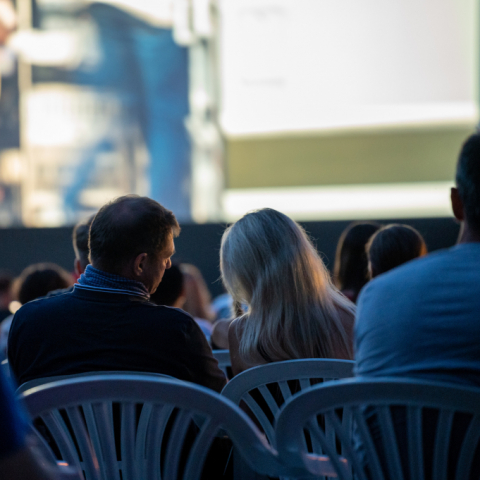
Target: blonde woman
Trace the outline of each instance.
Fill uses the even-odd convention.
[[[265,363],[300,358],[329,358],[352,359],[352,335],[355,306],[334,287],[326,268],[314,247],[301,226],[285,215],[272,209],[263,209],[248,214],[227,229],[223,235],[220,255],[222,278],[227,289],[237,303],[246,304],[249,310],[231,323],[228,334],[233,373],[237,374],[248,368]]]

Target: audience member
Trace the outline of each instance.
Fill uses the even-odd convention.
[[[72,276],[65,270],[56,264],[52,263],[40,263],[31,265],[23,270],[19,277],[14,281],[13,288],[13,297],[23,305],[46,295],[50,292],[61,289],[66,289],[72,286],[73,282]]]
[[[334,281],[339,290],[348,298],[355,303],[359,293],[362,288],[369,280],[368,271],[368,264],[366,252],[366,245],[371,236],[380,228],[380,224],[373,222],[365,222],[361,223],[355,222],[348,226],[346,230],[342,233],[337,246],[334,268]]]
[[[124,370],[163,373],[220,391],[225,383],[225,379],[201,330],[191,317],[178,309],[155,305],[149,301],[162,279],[164,273],[171,265],[171,257],[174,253],[174,238],[180,230],[174,214],[150,198],[126,195],[103,206],[93,220],[89,235],[90,262],[72,292],[31,302],[19,309],[14,318],[10,335],[8,355],[12,370],[20,383],[37,378],[93,371]]]
[[[246,303],[249,309],[247,313],[233,321],[229,329],[229,341],[233,373],[236,374],[252,366],[277,361],[302,358],[351,358],[351,339],[355,306],[333,286],[328,271],[303,229],[286,215],[272,209],[262,209],[246,215],[226,230],[222,239],[220,256],[222,277],[226,287],[238,304]]]
[[[156,291],[156,292],[151,295],[150,299],[154,304],[173,307],[183,309],[186,301],[187,295],[185,287],[185,277],[180,267],[173,263],[170,268],[165,271],[162,281]],[[212,326],[210,322],[204,319],[193,317],[193,318],[207,338],[207,341],[210,341]]]
[[[233,320],[241,316],[248,311],[248,306],[234,301],[232,295],[228,293],[221,296],[225,298],[219,299],[217,306],[223,304],[225,308],[222,316],[213,325],[211,339],[212,348],[217,349],[229,349],[229,327]],[[228,305],[228,309],[226,309],[227,303]]]
[[[180,267],[182,271],[184,279],[185,298],[185,302],[182,309],[191,315],[195,318],[199,318],[208,321],[213,322],[214,318],[214,314],[211,308],[211,296],[204,279],[199,269],[194,265],[182,263]]]
[[[18,278],[13,282],[12,291],[12,297],[22,305],[46,295],[50,292],[60,289],[64,290],[70,288],[73,283],[73,279],[69,273],[59,266],[53,263],[38,263],[30,266],[24,269]],[[0,324],[0,359],[4,359],[6,356],[9,334],[14,316],[12,314]]]
[[[162,305],[177,308],[181,308],[185,300],[184,279],[183,273],[178,265],[174,263],[172,263],[169,269],[165,270],[162,280],[155,292],[150,295],[150,300],[157,305]]]
[[[434,253],[403,265],[371,281],[363,290],[360,296],[355,329],[356,353],[356,374],[362,376],[395,376],[418,377],[431,380],[458,382],[480,386],[480,324],[479,320],[480,304],[480,134],[474,134],[466,141],[459,156],[456,174],[456,187],[451,189],[451,201],[454,214],[461,224],[460,236],[457,245],[449,249]]]
[[[95,215],[91,215],[91,216],[77,223],[74,228],[72,234],[72,241],[75,254],[74,265],[74,271],[77,278],[85,271],[86,267],[89,263],[89,249],[88,245],[89,231],[90,227]],[[46,296],[54,296],[73,291],[73,285],[65,288],[52,291]]]
[[[91,225],[96,215],[94,214],[76,224],[72,233],[72,241],[75,254],[74,265],[74,269],[75,273],[78,277],[83,274],[88,264],[90,263],[89,258],[89,233]]]
[[[370,277],[373,278],[407,262],[427,254],[427,247],[423,238],[419,232],[408,225],[391,224],[380,228],[370,239],[366,247],[368,260],[368,269]]]
[[[13,278],[11,274],[4,271],[0,271],[0,322],[10,315],[11,313],[9,308],[10,304],[13,299],[12,294],[12,286]]]

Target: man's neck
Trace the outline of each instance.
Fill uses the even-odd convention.
[[[131,280],[135,280],[131,278],[130,277],[126,270],[112,271],[105,269],[92,263],[91,266],[92,267],[96,270],[102,273],[104,273],[108,275],[113,275],[127,279]]]
[[[459,236],[456,244],[475,243],[480,242],[480,233],[474,230],[465,222],[463,222],[461,226]]]

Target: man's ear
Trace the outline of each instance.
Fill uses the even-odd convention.
[[[74,261],[74,271],[76,276],[80,277],[80,276],[83,272],[81,267],[81,263],[79,259],[76,258]]]
[[[133,266],[134,270],[135,271],[133,273],[137,276],[142,276],[145,270],[145,264],[148,254],[146,253],[141,253],[135,258]]]
[[[456,187],[452,187],[451,190],[451,203],[453,212],[455,217],[458,221],[463,222],[465,217],[464,214],[464,208],[463,203],[458,190]]]

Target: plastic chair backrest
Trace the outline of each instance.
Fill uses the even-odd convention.
[[[304,390],[321,381],[350,377],[353,375],[354,362],[347,360],[325,359],[302,359],[281,362],[277,362],[259,366],[246,370],[230,380],[221,393],[239,406],[243,400],[258,421],[271,444],[275,446],[274,420],[284,402],[300,391]]]
[[[199,479],[210,446],[218,431],[226,432],[246,463],[254,470],[262,474],[277,476],[298,473],[296,469],[290,470],[279,461],[277,453],[267,442],[249,418],[233,403],[210,390],[193,384],[155,376],[109,374],[64,380],[35,387],[23,393],[24,402],[32,417],[41,420],[54,440],[61,456],[67,463],[83,470],[87,480],[144,480],[177,479],[190,480]]]
[[[154,376],[167,378],[178,381],[182,381],[168,375],[146,372],[118,371],[99,371],[97,372],[87,372],[75,374],[44,377],[28,381],[22,384],[17,388],[16,393],[18,395],[34,387],[59,381],[92,376],[105,375],[125,375],[127,376],[132,374],[139,375],[144,375],[149,377]]]
[[[276,426],[277,446],[282,459],[294,465],[303,466],[316,475],[317,463],[315,456],[308,453],[303,442],[305,428],[329,457],[339,479],[378,480],[423,480],[427,478],[435,480],[460,480],[480,477],[480,389],[409,379],[390,378],[362,379],[361,378],[327,383],[315,387],[288,401],[281,410]],[[341,444],[341,458],[327,437],[325,426],[318,422],[319,414],[329,422]]]
[[[9,365],[9,363],[7,359],[6,359],[1,362],[1,366],[2,372],[5,378],[10,379],[11,377],[11,371]]]
[[[232,378],[231,364],[230,353],[228,349],[223,350],[213,350],[212,352],[215,359],[217,359],[219,368],[223,371],[225,375],[228,379]]]
[[[53,472],[55,476],[55,480],[83,480],[83,476],[81,470],[70,465],[58,465],[56,458],[45,440],[39,432],[32,426],[30,426],[29,437],[29,446],[38,452],[41,463],[49,466],[49,470]]]

